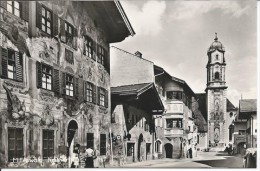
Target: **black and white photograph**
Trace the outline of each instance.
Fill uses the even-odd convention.
[[[259,70],[259,53],[258,33],[260,17],[258,13],[260,3],[255,0],[103,0],[58,0],[56,1],[0,1],[0,169],[39,169],[44,168],[48,169],[121,168],[213,169],[259,168],[257,157],[258,131],[257,118]]]

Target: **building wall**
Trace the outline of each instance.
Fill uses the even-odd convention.
[[[111,86],[114,87],[125,85],[137,84],[154,82],[154,78],[153,63],[149,61],[134,55],[122,50],[115,47],[111,47]]]
[[[257,146],[257,130],[256,132],[257,128],[257,116],[256,114],[252,114],[247,121],[247,132],[248,132],[246,136],[247,140],[247,147],[251,147],[256,148]]]
[[[220,92],[216,92],[213,90],[209,90],[211,89],[207,90],[207,109],[209,121],[208,127],[209,137],[209,141],[214,144],[211,145],[215,146],[216,145],[215,142],[216,136],[215,138],[216,133],[217,132],[219,136],[217,137],[218,141],[217,146],[221,148],[226,144],[229,142],[228,137],[228,127],[230,124],[231,123],[226,123],[227,119],[226,106],[226,90],[224,90],[220,89]],[[216,123],[217,119],[219,123],[219,127],[217,131],[216,130]],[[216,103],[218,103],[219,104],[218,109],[216,107]],[[218,116],[215,114],[218,113]],[[215,111],[218,110],[218,112]]]
[[[149,123],[152,123],[151,115],[143,110],[139,109],[134,106],[125,104],[118,104],[113,112],[113,117],[115,118],[115,122],[112,122],[112,132],[114,137],[119,136],[122,138],[116,140],[113,144],[113,152],[115,163],[119,166],[125,163],[129,163],[146,160],[151,160],[153,156],[154,144],[153,146],[154,139],[153,134],[150,132]],[[134,143],[134,154],[130,156],[127,155],[127,143]],[[150,151],[146,150],[146,144],[150,144]],[[131,135],[130,140],[125,136]],[[142,141],[140,141],[140,136],[144,137]],[[140,154],[140,159],[138,154],[138,153]],[[140,142],[140,147],[139,145]]]
[[[49,36],[44,33],[39,29],[35,27],[37,20],[32,16],[36,16],[36,2],[29,2],[30,16],[31,16],[29,23],[12,15],[2,8],[0,15],[2,28],[0,35],[0,45],[4,48],[10,48],[16,51],[28,50],[30,57],[23,52],[23,72],[24,78],[22,82],[18,82],[8,79],[0,79],[0,88],[1,135],[0,160],[6,166],[10,165],[7,161],[8,153],[8,127],[23,128],[23,141],[24,157],[28,157],[32,155],[42,158],[43,153],[42,144],[42,130],[54,130],[54,156],[58,157],[60,153],[65,153],[65,151],[60,149],[67,146],[67,131],[69,122],[75,120],[78,125],[78,129],[74,137],[74,144],[78,143],[83,146],[86,146],[86,133],[94,133],[94,147],[99,154],[100,144],[100,133],[105,134],[108,138],[108,129],[110,125],[110,107],[105,107],[92,103],[84,102],[83,97],[83,80],[93,83],[95,86],[104,88],[109,96],[110,77],[105,67],[99,63],[83,54],[83,36],[87,35],[109,52],[109,45],[104,34],[104,30],[95,26],[94,21],[81,5],[73,2],[49,2],[45,1],[40,3],[49,9],[59,17],[58,24],[62,19],[67,21],[77,29],[77,37],[73,38],[74,43],[63,43],[60,38],[60,28],[59,23],[57,35]],[[37,62],[42,62],[58,70],[61,78],[61,72],[69,73],[79,79],[79,94],[78,99],[72,98],[72,102],[68,102],[70,98],[61,94],[62,89],[57,93],[53,91],[45,90],[41,88],[37,88]],[[16,102],[23,106],[22,111],[25,116],[17,120],[17,114],[10,110],[10,106],[8,105],[7,92],[3,87],[4,84],[11,92],[12,96],[17,97]],[[73,51],[74,65],[67,61],[65,57],[65,49]],[[42,167],[50,167],[50,163],[43,161]],[[109,150],[108,150],[106,155],[100,156],[100,158],[109,158]],[[28,38],[28,30],[32,31],[33,38]],[[102,166],[103,163],[96,163],[96,166]],[[106,146],[109,149],[109,144],[106,139]],[[13,39],[18,35],[18,41]],[[58,85],[62,85],[61,81],[60,79]],[[110,106],[110,100],[108,100],[108,106]],[[14,28],[18,29],[18,32],[13,29]]]

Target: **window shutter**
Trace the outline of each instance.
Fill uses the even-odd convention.
[[[61,82],[61,93],[62,95],[66,95],[66,73],[62,72],[61,73],[61,80],[60,78]]]
[[[0,6],[5,9],[7,9],[7,1],[0,1]]]
[[[88,82],[84,81],[83,82],[84,86],[83,84],[84,94],[83,92],[84,101],[87,101],[87,95],[86,97],[87,89],[87,83]]]
[[[86,55],[86,39],[84,35],[84,37],[83,50],[83,55]]]
[[[73,31],[74,31],[73,35],[74,33],[73,38],[73,48],[77,50],[77,44],[78,36],[78,32],[77,28],[74,28]]]
[[[107,50],[105,50],[104,64],[104,66],[108,73],[110,74],[110,63],[109,54]]]
[[[2,47],[0,47],[0,66],[1,66],[1,68],[2,68]],[[0,78],[2,76],[2,69],[0,69]],[[0,120],[1,121],[1,120]],[[1,126],[1,125],[0,125]],[[0,128],[1,129],[1,128]],[[1,130],[0,131],[1,131]]]
[[[65,21],[64,20],[60,18],[60,38],[62,42],[65,42]]]
[[[7,71],[8,57],[8,50],[4,48],[0,48],[2,49],[1,53],[2,59],[1,61],[2,63],[1,67],[2,65],[2,71],[1,75],[3,78],[7,78],[7,73],[8,69]]]
[[[58,69],[53,69],[53,91],[58,94],[60,94],[60,89],[59,78],[59,74],[60,74]]]
[[[97,105],[100,105],[100,87],[97,87]]]
[[[41,29],[41,25],[42,15],[42,6],[41,5],[37,0],[36,5],[36,28],[37,26],[40,30]]]
[[[108,92],[109,91],[105,90],[105,107],[108,108],[108,100],[109,102]]]
[[[97,104],[98,99],[97,98],[97,91],[98,87],[94,85],[93,86],[93,94],[92,99],[93,97],[93,103],[96,104]],[[99,102],[98,101],[98,103],[99,103]]]
[[[29,20],[29,1],[22,1],[20,2],[21,6],[21,18],[26,21],[28,22]]]
[[[52,33],[53,35],[51,36],[55,36],[58,35],[58,28],[59,30],[58,25],[58,19],[59,19],[58,15],[53,12],[53,29]]]
[[[23,55],[21,53],[17,52],[15,52],[15,58],[16,74],[16,80],[20,82],[23,82]]]
[[[74,97],[78,98],[79,93],[78,84],[78,78],[74,77],[73,82],[74,80],[74,90],[73,88],[74,92]]]
[[[93,43],[93,54],[92,59],[96,61],[97,53],[97,44],[94,40]]]
[[[42,66],[40,62],[38,61],[36,61],[36,65],[37,75],[37,88],[42,88]]]
[[[78,81],[78,93],[80,101],[83,101],[84,95],[84,82],[82,78],[79,78]]]

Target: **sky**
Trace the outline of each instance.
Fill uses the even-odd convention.
[[[165,1],[139,0],[122,0],[120,1],[133,28],[136,33],[133,37],[129,36],[123,41],[112,45],[132,53],[139,51],[143,54],[143,58],[150,60],[155,64],[165,69],[169,74],[185,81],[195,93],[205,93],[206,83],[206,65],[208,61],[207,52],[208,48],[214,40],[216,31],[219,41],[225,46],[226,72],[227,97],[237,108],[242,95],[243,99],[257,99],[257,4],[255,0],[209,1],[177,1],[169,0]]]

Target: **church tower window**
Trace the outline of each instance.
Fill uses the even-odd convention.
[[[219,76],[220,76],[218,71],[217,73],[216,71],[215,75],[215,79],[220,79]]]

